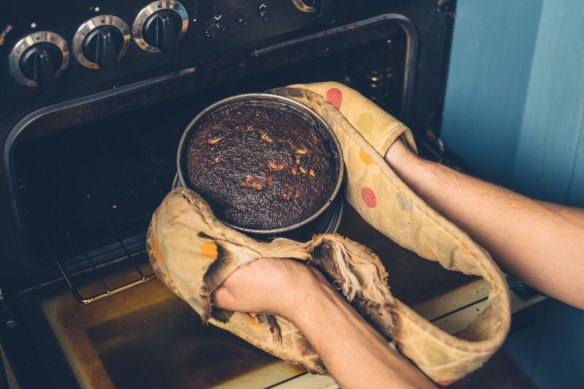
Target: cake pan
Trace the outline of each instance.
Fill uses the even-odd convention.
[[[219,101],[209,106],[200,112],[188,125],[182,135],[178,146],[177,157],[177,165],[178,179],[181,186],[188,187],[185,177],[184,170],[184,163],[185,147],[187,147],[189,135],[206,116],[218,111],[235,103],[242,102],[276,102],[287,106],[302,112],[313,118],[319,125],[322,135],[329,138],[338,156],[337,165],[338,175],[335,186],[333,191],[325,203],[314,213],[300,222],[288,226],[271,229],[259,229],[243,227],[221,220],[225,224],[240,231],[260,236],[275,236],[287,233],[298,229],[312,222],[325,212],[334,201],[341,191],[344,175],[344,167],[342,151],[339,142],[329,124],[310,108],[291,99],[277,95],[266,93],[251,93],[229,97]]]

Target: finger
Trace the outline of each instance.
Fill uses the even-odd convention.
[[[215,290],[211,296],[213,304],[214,304],[220,308],[225,309],[231,310],[235,302],[233,297],[229,290],[224,287],[220,287]]]

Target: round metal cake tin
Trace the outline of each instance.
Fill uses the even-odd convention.
[[[287,106],[304,113],[312,118],[318,123],[321,130],[323,131],[322,135],[329,138],[338,156],[338,175],[334,189],[330,196],[321,208],[307,218],[299,222],[289,226],[271,229],[258,229],[242,227],[220,220],[225,224],[235,229],[248,233],[260,236],[268,235],[272,236],[290,232],[301,228],[312,222],[324,213],[335,200],[339,194],[343,182],[344,174],[344,167],[342,151],[338,139],[327,122],[315,112],[301,103],[289,98],[277,95],[265,93],[252,93],[233,96],[219,101],[209,106],[199,113],[188,125],[182,135],[178,146],[177,159],[177,165],[178,179],[181,186],[188,187],[183,172],[183,157],[189,136],[190,132],[195,130],[202,119],[208,115],[218,111],[235,103],[254,102],[262,101],[271,102],[276,102]]]

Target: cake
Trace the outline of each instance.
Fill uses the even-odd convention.
[[[228,104],[203,116],[188,133],[183,150],[182,169],[186,185],[200,194],[209,204],[218,218],[236,227],[259,230],[268,230],[288,227],[304,221],[323,207],[334,192],[340,172],[340,157],[331,136],[312,115],[281,102],[269,100],[250,100]]]

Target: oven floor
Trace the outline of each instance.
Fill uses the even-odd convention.
[[[231,334],[210,325],[203,325],[194,311],[185,303],[172,294],[161,282],[155,280],[121,293],[87,305],[81,305],[61,286],[51,286],[51,296],[39,303],[47,323],[46,333],[35,331],[47,345],[56,341],[60,347],[64,364],[70,366],[76,381],[84,388],[197,388],[222,387],[255,388],[268,386],[302,373],[302,371],[259,350]],[[57,387],[76,387],[76,383],[71,382]],[[55,350],[47,350],[46,358],[51,359]]]

